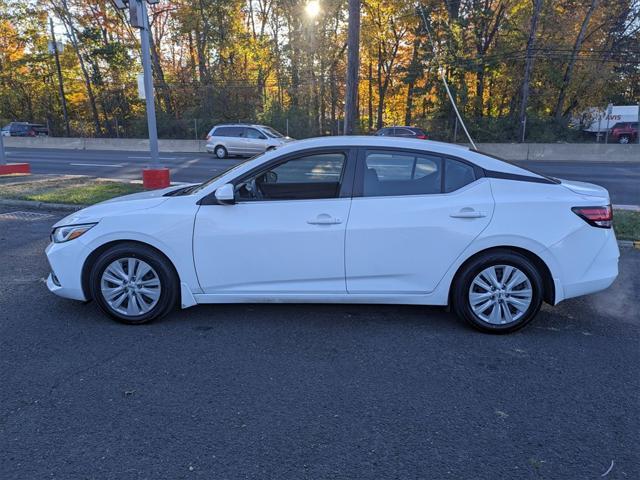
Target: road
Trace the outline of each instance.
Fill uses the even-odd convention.
[[[49,270],[43,253],[50,227],[59,217],[55,214],[33,221],[0,219],[0,366],[0,476],[3,480],[48,478],[59,479],[361,479],[598,479],[611,468],[605,479],[640,479],[640,374],[640,250],[623,249],[620,278],[607,292],[567,301],[554,308],[545,306],[536,321],[522,331],[505,337],[476,333],[441,308],[394,306],[324,305],[208,305],[175,312],[157,323],[135,327],[117,324],[100,314],[96,305],[68,301],[49,294],[42,280]]]
[[[31,165],[33,173],[48,173],[94,175],[109,178],[116,178],[133,180],[141,178],[141,169],[148,165],[150,157],[144,152],[107,151],[55,150],[8,148],[10,161],[28,161]],[[567,179],[596,183],[609,189],[614,204],[640,205],[640,163],[606,162],[526,161],[519,164],[544,174]],[[171,169],[172,181],[181,182],[200,182],[210,177],[221,170],[237,164],[242,159],[230,159],[220,160],[208,154],[198,153],[162,153],[161,163]]]

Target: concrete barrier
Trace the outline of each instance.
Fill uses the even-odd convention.
[[[522,144],[509,144],[485,143],[477,145],[479,150],[508,160],[517,161],[527,160],[538,161],[573,161],[614,162],[640,162],[640,145],[634,144],[630,145],[610,144],[580,144],[552,143],[542,144],[538,143]]]
[[[533,143],[529,144],[507,143],[482,143],[477,145],[479,150],[509,160],[518,161],[527,160],[546,161],[589,161],[612,162],[640,162],[640,145],[598,144],[575,144],[551,143],[541,144]],[[72,138],[49,137],[4,137],[5,147],[64,149],[130,151],[149,151],[149,141],[145,139]],[[160,152],[195,153],[201,153],[206,152],[206,140],[184,140],[160,139],[159,144]]]

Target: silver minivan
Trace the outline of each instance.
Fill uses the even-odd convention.
[[[207,136],[207,152],[215,154],[219,158],[225,158],[232,155],[236,156],[253,156],[271,149],[274,149],[292,140],[269,126],[249,124],[226,124],[213,127]]]

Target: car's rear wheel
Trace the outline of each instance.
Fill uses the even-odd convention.
[[[90,278],[91,295],[103,311],[120,322],[130,324],[142,324],[166,315],[177,303],[178,283],[174,269],[168,261],[151,248],[136,243],[123,243],[108,249],[99,256],[91,269]]]
[[[226,158],[228,154],[228,153],[225,147],[223,146],[217,146],[214,150],[214,154],[215,154],[217,158],[222,159]]]
[[[622,135],[621,137],[620,135],[618,142],[621,144],[626,144],[630,143],[630,137],[627,135]]]
[[[516,252],[505,250],[500,250],[481,255],[465,265],[456,277],[452,298],[453,307],[456,314],[481,331],[492,333],[510,333],[523,327],[535,317],[541,306],[543,295],[543,284],[541,276],[536,267],[527,257]]]

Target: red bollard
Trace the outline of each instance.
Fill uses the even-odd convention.
[[[157,169],[143,169],[143,184],[144,188],[148,190],[165,188],[170,186],[170,170],[167,168],[159,168]]]
[[[4,165],[0,165],[0,175],[17,174],[30,174],[30,165],[27,163],[9,163]]]

